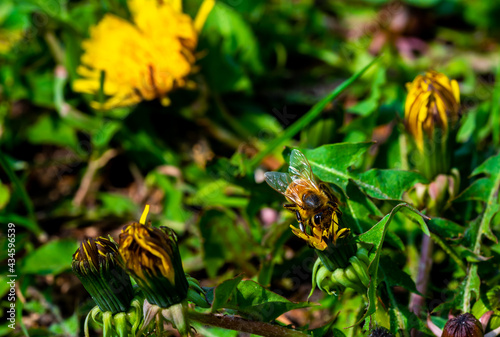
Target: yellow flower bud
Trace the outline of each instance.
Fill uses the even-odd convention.
[[[132,276],[144,293],[149,303],[156,305],[162,308],[167,308],[182,301],[187,298],[188,282],[184,272],[175,234],[170,228],[164,227],[157,228],[141,223],[135,222],[125,227],[122,231],[120,235],[119,251],[122,258],[125,270]],[[143,216],[140,222],[145,222],[145,216]]]
[[[102,312],[110,312],[114,314],[127,311],[129,307],[134,294],[130,278],[119,265],[119,261],[118,248],[115,242],[107,238],[99,237],[95,239],[90,238],[82,242],[80,246],[73,256],[72,268],[75,275],[79,278],[86,289],[91,295]]]
[[[450,127],[454,126],[458,120],[460,112],[460,95],[458,83],[454,80],[451,80],[443,74],[435,71],[429,71],[424,75],[417,76],[413,82],[407,84],[408,93],[405,105],[405,125],[407,130],[413,137],[418,148],[421,153],[424,149],[424,137],[433,138],[435,129],[440,128],[446,135]]]

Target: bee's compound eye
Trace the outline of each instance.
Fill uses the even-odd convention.
[[[319,213],[315,215],[314,218],[314,222],[316,225],[320,225],[322,220],[322,213]]]

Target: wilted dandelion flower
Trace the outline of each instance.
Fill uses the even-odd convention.
[[[377,327],[371,331],[369,335],[369,337],[393,337],[393,335],[386,329],[382,327]]]
[[[90,30],[90,39],[83,42],[84,53],[81,59],[82,64],[77,71],[83,78],[76,80],[73,85],[75,91],[84,93],[95,94],[100,92],[103,76],[103,93],[108,99],[103,102],[91,102],[93,108],[108,109],[135,104],[143,100],[161,99],[162,104],[166,105],[170,102],[166,95],[175,88],[191,86],[186,77],[192,72],[195,59],[194,51],[197,45],[199,33],[214,4],[214,0],[204,0],[194,20],[182,12],[182,2],[178,0],[127,0],[134,22],[129,21],[111,14],[106,14],[100,22]]]
[[[484,336],[483,327],[479,320],[472,315],[468,313],[449,319],[443,330],[442,337],[480,337]]]
[[[494,311],[489,311],[484,313],[479,320],[473,315],[469,313],[462,314],[458,316],[451,316],[441,331],[428,316],[427,323],[429,328],[436,336],[441,337],[494,337],[500,335],[500,327],[485,334],[485,329]]]
[[[443,74],[435,71],[428,71],[424,76],[420,75],[415,78],[413,82],[407,84],[408,93],[405,105],[405,126],[414,139],[419,151],[423,151],[424,147],[424,137],[433,138],[435,129],[440,128],[446,134],[450,128],[457,122],[460,110],[460,95],[458,83],[454,80],[451,80]]]

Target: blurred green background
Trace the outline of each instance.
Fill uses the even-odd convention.
[[[500,90],[494,86],[499,66],[500,3],[496,1],[409,0],[400,2],[384,1],[294,1],[230,0],[217,2],[200,35],[197,50],[197,69],[190,77],[197,87],[170,92],[171,105],[163,107],[158,100],[144,101],[134,106],[105,111],[90,108],[93,96],[72,91],[82,53],[81,42],[89,37],[89,31],[107,12],[130,19],[126,0],[65,1],[61,0],[2,0],[0,4],[0,217],[3,229],[9,221],[16,224],[16,267],[18,291],[18,309],[22,311],[22,328],[32,336],[79,336],[82,318],[94,304],[70,269],[72,255],[82,238],[110,234],[115,238],[124,225],[138,219],[145,204],[150,204],[152,224],[170,226],[178,233],[185,270],[209,287],[242,273],[294,301],[305,300],[309,292],[313,252],[287,229],[294,217],[281,211],[282,197],[263,184],[263,173],[283,166],[282,145],[314,148],[327,143],[377,141],[356,168],[402,168],[400,141],[406,83],[425,70],[433,68],[460,82],[464,115],[458,137],[460,145],[456,155],[464,179],[499,146],[500,126],[496,120]],[[261,162],[251,162],[255,156],[334,88],[370,62],[377,55],[383,55],[375,65],[291,139],[273,149]],[[326,309],[296,310],[280,318],[282,322],[318,327],[329,321],[338,310],[337,298],[322,301]],[[194,18],[201,1],[185,0],[184,11]],[[7,295],[6,263],[0,269],[0,294]],[[343,315],[362,306],[361,298],[353,298],[344,309]],[[6,229],[0,234],[2,261],[7,259]],[[408,245],[417,245],[402,224],[399,233]],[[3,318],[0,327],[2,337],[12,332]],[[318,291],[311,300],[320,301],[323,296]],[[14,334],[24,335],[19,327]],[[4,309],[10,304],[3,298]]]

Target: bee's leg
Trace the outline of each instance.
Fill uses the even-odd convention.
[[[296,217],[299,223],[299,226],[300,230],[304,233],[306,233],[302,218],[299,212],[300,211],[296,211]]]
[[[299,209],[297,205],[295,204],[289,203],[291,204],[284,204],[283,207],[288,210],[294,212],[295,212],[296,217],[298,222],[299,222],[299,227],[301,231],[305,233],[305,226],[304,226],[302,218],[298,210]]]

